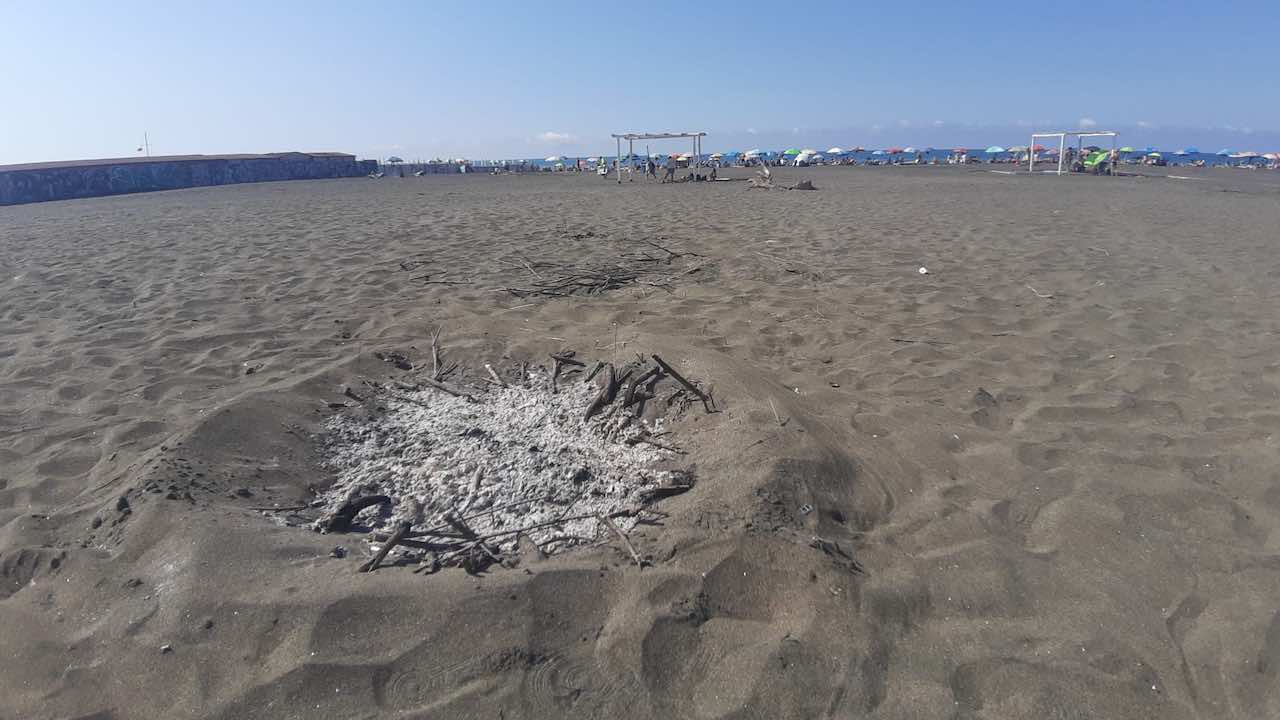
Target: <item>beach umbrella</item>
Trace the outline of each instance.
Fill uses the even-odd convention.
[[[1174,154],[1178,156],[1185,156],[1190,154],[1190,151],[1186,149],[1182,149],[1175,152]]]
[[[897,147],[891,147],[886,151],[890,154],[898,154],[904,152],[903,148]]]
[[[1246,158],[1259,157],[1259,153],[1252,151],[1242,151],[1232,155],[1233,158]]]
[[[861,146],[856,146],[849,152],[865,152],[865,148]]]
[[[1273,161],[1280,160],[1280,154],[1276,153],[1266,153],[1261,156],[1265,159],[1271,160]]]
[[[803,152],[799,149],[791,148],[790,149],[784,150],[782,154],[784,155],[797,155]]]
[[[965,148],[959,147],[953,149],[952,152],[958,154],[963,153],[967,153],[969,149]]]
[[[1232,155],[1235,151],[1231,149],[1224,148],[1216,153],[1219,156],[1227,156]]]
[[[903,153],[915,153],[916,149],[913,147],[907,147],[902,150]]]
[[[832,147],[826,152],[829,154],[836,155],[843,154],[844,150],[839,147]]]
[[[817,154],[818,151],[814,149],[808,148],[801,150],[801,154]]]
[[[1198,148],[1194,147],[1188,147],[1185,151],[1189,154],[1197,154],[1200,152]]]
[[[1026,152],[1028,148],[1025,146],[1013,146],[1008,148],[1008,152],[1017,153]]]
[[[871,153],[871,155],[875,155],[880,156],[884,155],[887,153],[883,150],[876,150]]]
[[[1037,144],[1032,146],[1032,150],[1037,153],[1046,151],[1046,147],[1043,145]]]
[[[1006,150],[999,146],[989,146],[985,151],[986,153],[993,154],[1006,152]]]
[[[1160,157],[1162,156],[1160,152],[1156,152],[1154,151],[1146,154],[1147,157]]]
[[[1119,147],[1119,152],[1127,153],[1136,152],[1135,148],[1131,146],[1125,146],[1120,148]]]
[[[1143,148],[1142,152],[1146,153],[1150,153],[1155,152],[1155,148],[1154,148],[1150,146],[1146,146],[1148,147]]]
[[[723,154],[719,153],[714,153],[709,156],[712,159],[721,159],[724,157]]]
[[[386,162],[391,163],[400,163],[404,162],[403,159],[396,156],[391,156],[387,158]]]
[[[598,158],[594,157],[588,157],[587,159],[586,157],[586,162],[590,163],[594,163],[598,161]]]
[[[561,161],[563,159],[559,156],[550,156],[545,159],[545,162],[553,163]]]

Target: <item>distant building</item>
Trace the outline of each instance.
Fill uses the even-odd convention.
[[[198,155],[119,158],[35,163],[0,166],[0,205],[4,205],[249,182],[354,177],[364,176],[377,169],[376,160],[358,161],[354,155],[332,152],[282,152],[265,154]]]

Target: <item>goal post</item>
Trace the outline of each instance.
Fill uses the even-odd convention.
[[[1064,159],[1066,147],[1066,141],[1068,137],[1074,138],[1077,152],[1082,149],[1083,139],[1089,137],[1110,137],[1113,152],[1116,148],[1118,133],[1113,131],[1065,131],[1061,132],[1033,133],[1031,137],[1031,144],[1028,150],[1028,171],[1034,173],[1034,169],[1036,153],[1036,139],[1041,138],[1058,138],[1058,161],[1056,174],[1061,175],[1064,171]],[[1051,170],[1045,172],[1055,172]]]

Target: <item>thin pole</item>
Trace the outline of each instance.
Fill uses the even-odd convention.
[[[621,167],[619,159],[620,157],[620,137],[615,137],[616,141],[617,153],[615,160],[617,183],[621,185]]]
[[[1029,173],[1034,174],[1035,150],[1034,151],[1036,136],[1034,133],[1031,137],[1030,147],[1028,148],[1029,156],[1029,163],[1028,167]]]

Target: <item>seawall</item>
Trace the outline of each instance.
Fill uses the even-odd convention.
[[[358,161],[355,156],[341,153],[314,153],[287,152],[261,155],[203,155],[73,161],[0,166],[0,205],[6,205],[237,183],[307,179],[358,177],[377,170],[377,162],[372,160]]]

